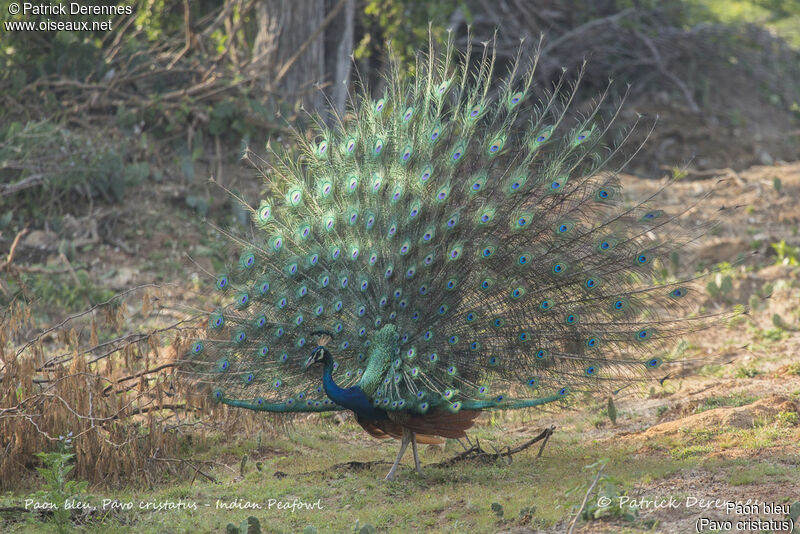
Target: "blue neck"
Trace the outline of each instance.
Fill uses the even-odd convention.
[[[353,411],[358,415],[365,418],[373,420],[385,419],[388,417],[385,411],[374,407],[370,399],[359,386],[355,386],[345,389],[338,386],[335,382],[332,376],[333,368],[333,360],[329,353],[325,349],[322,361],[324,365],[323,372],[323,387],[328,397],[333,401],[340,406]]]
[[[326,350],[323,357],[324,368],[323,369],[323,387],[328,397],[335,402],[339,403],[339,400],[343,398],[345,394],[345,390],[339,387],[335,382],[332,376],[333,368],[333,360],[328,352]]]

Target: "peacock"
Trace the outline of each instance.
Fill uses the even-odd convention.
[[[435,52],[433,44],[406,70],[394,62],[375,95],[362,83],[355,87],[347,114],[327,122],[309,114],[311,127],[297,131],[292,148],[269,145],[263,174],[268,192],[256,207],[242,202],[254,220],[247,237],[224,231],[235,251],[227,272],[209,273],[225,304],[207,315],[206,333],[190,343],[177,371],[217,403],[256,411],[289,413],[348,410],[371,437],[401,439],[400,450],[386,478],[392,480],[409,443],[412,447],[416,471],[422,473],[416,444],[442,443],[442,438],[461,439],[483,411],[520,409],[575,402],[659,377],[669,346],[683,335],[715,323],[717,316],[697,312],[697,279],[666,274],[670,259],[708,230],[701,224],[686,227],[681,221],[691,206],[670,214],[653,206],[657,195],[632,203],[622,199],[619,172],[641,148],[641,127],[615,128],[619,111],[604,119],[598,110],[611,92],[606,90],[581,114],[572,110],[582,69],[572,77],[566,72],[548,88],[535,88],[534,74],[538,57],[500,63],[491,44],[457,53],[451,40]]]

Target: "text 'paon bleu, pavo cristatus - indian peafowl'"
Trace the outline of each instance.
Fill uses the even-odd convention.
[[[703,315],[688,317],[692,280],[666,280],[655,276],[654,266],[698,237],[680,228],[678,216],[652,208],[652,197],[628,206],[620,199],[618,152],[637,128],[626,129],[612,144],[604,144],[613,120],[600,121],[595,110],[578,117],[568,112],[577,85],[559,81],[552,90],[533,94],[533,62],[527,70],[517,60],[503,79],[494,82],[495,60],[490,46],[476,57],[468,51],[455,60],[451,44],[441,53],[420,54],[412,74],[404,77],[395,66],[387,76],[385,93],[372,98],[362,89],[349,114],[330,130],[319,120],[313,136],[297,135],[301,155],[270,150],[269,171],[264,175],[272,194],[252,211],[256,229],[251,239],[236,238],[238,262],[216,279],[216,287],[231,300],[209,316],[207,335],[193,344],[178,368],[223,404],[255,410],[286,413],[352,410],[358,423],[372,436],[402,438],[401,449],[387,477],[391,479],[409,442],[419,471],[416,444],[462,437],[482,410],[527,408],[557,402],[582,392],[610,392],[642,379],[662,364],[663,345],[714,320]]]

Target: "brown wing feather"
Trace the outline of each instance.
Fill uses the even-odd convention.
[[[369,434],[373,437],[380,439],[386,439],[392,436],[376,425],[376,421],[366,420],[356,415],[356,420],[359,425]]]
[[[383,420],[369,420],[356,416],[356,420],[361,427],[372,436],[381,439],[392,438],[401,439],[403,434],[403,428],[407,428],[416,434],[417,442],[423,444],[439,444],[444,441],[435,436],[454,439],[466,437],[465,430],[473,426],[475,419],[480,415],[480,411],[470,410],[465,410],[454,414],[446,411],[436,411],[424,416],[410,417],[400,420],[387,419]]]
[[[444,443],[444,440],[439,438],[435,436],[426,435],[422,434],[415,434],[415,438],[418,444],[436,445]]]
[[[433,412],[424,416],[415,417],[411,417],[401,422],[402,426],[418,434],[432,435],[455,439],[466,437],[465,431],[473,426],[475,419],[480,415],[480,411],[472,410],[464,410],[454,414],[447,411],[439,411]]]

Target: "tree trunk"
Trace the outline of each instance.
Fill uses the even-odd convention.
[[[327,72],[332,73],[332,84],[328,92],[335,110],[341,116],[346,110],[354,44],[355,0],[346,0],[344,7],[333,22],[326,29],[326,58]],[[328,0],[329,9],[333,8],[338,0]]]
[[[254,43],[254,52],[256,56],[269,55],[273,75],[278,72],[294,55],[322,23],[325,16],[325,0],[261,0],[255,7],[256,13],[257,33]],[[320,92],[315,89],[316,84],[321,83],[324,77],[324,36],[319,35],[294,62],[277,84],[270,78],[265,79],[266,89],[278,92],[288,98],[302,98],[305,108],[310,111],[322,110],[322,100]]]

